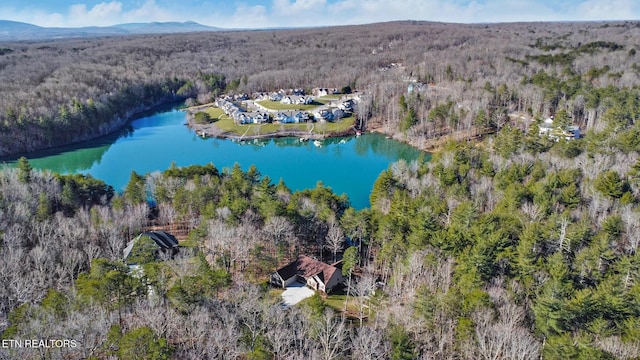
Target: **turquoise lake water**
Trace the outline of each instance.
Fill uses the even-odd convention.
[[[183,112],[177,109],[153,114],[132,121],[129,127],[121,132],[91,142],[40,152],[25,154],[34,168],[45,169],[64,174],[73,173],[89,174],[104,181],[120,192],[125,188],[132,170],[142,174],[165,170],[174,162],[178,166],[212,163],[220,169],[238,164],[245,170],[254,163],[262,175],[270,177],[275,184],[282,178],[289,188],[295,191],[315,187],[319,180],[338,194],[347,194],[354,209],[369,207],[369,194],[376,179],[382,171],[388,168],[389,164],[400,159],[410,161],[418,158],[423,153],[412,147],[377,134],[365,134],[359,137],[326,139],[319,147],[311,141],[301,142],[296,138],[288,138],[235,142],[225,139],[201,138],[183,124],[187,121]],[[4,163],[12,163],[11,159],[4,159]]]

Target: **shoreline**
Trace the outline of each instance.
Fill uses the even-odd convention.
[[[173,100],[147,105],[140,105],[127,110],[123,116],[115,116],[108,122],[100,125],[93,131],[77,137],[70,141],[65,141],[59,143],[55,142],[46,146],[39,146],[25,150],[21,149],[17,151],[1,152],[5,149],[0,148],[0,163],[9,162],[14,161],[23,156],[30,158],[29,154],[48,152],[55,152],[56,150],[98,140],[107,137],[117,134],[127,127],[132,121],[145,116],[145,114],[155,112],[165,107],[176,108],[175,104],[183,103],[182,100],[171,99]]]
[[[303,138],[306,140],[320,140],[328,138],[351,136],[355,136],[357,132],[354,125],[346,130],[331,132],[320,134],[309,133],[308,131],[295,129],[287,130],[281,130],[274,132],[259,134],[248,134],[252,126],[261,126],[259,125],[247,125],[247,131],[242,135],[232,132],[226,132],[221,130],[215,123],[203,124],[197,124],[194,120],[194,113],[212,106],[214,106],[210,103],[182,109],[186,112],[186,117],[187,121],[185,125],[196,132],[198,136],[218,138],[223,139],[240,140],[267,139],[289,137]]]
[[[194,113],[213,106],[212,102],[183,109],[186,113],[186,126],[195,131],[198,136],[210,137],[222,139],[243,140],[283,138],[283,137],[302,138],[306,140],[320,140],[328,138],[344,137],[349,136],[356,136],[357,131],[355,125],[344,131],[340,131],[322,134],[315,134],[302,130],[283,130],[261,134],[249,134],[250,126],[245,133],[241,135],[231,132],[223,132],[215,123],[203,124],[197,124],[194,120]],[[410,139],[403,133],[394,133],[390,132],[378,121],[373,120],[366,130],[361,130],[362,133],[368,132],[381,134],[388,138],[404,143],[424,152],[433,153],[440,151],[448,141],[477,141],[490,132],[487,131],[481,132],[472,129],[426,139]]]

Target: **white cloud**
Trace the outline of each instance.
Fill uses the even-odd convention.
[[[112,25],[115,19],[119,19],[122,13],[122,3],[115,1],[108,3],[104,2],[97,4],[87,11],[87,6],[84,4],[80,4],[72,5],[69,9],[69,13],[67,23],[68,26],[105,26]]]
[[[291,1],[287,0],[274,0],[273,3],[273,7],[272,7],[274,15],[299,15],[303,13],[323,13],[326,9],[326,0],[295,0]]]
[[[551,10],[539,1],[531,0],[499,0],[477,1],[473,0],[468,2],[455,1],[419,0],[397,0],[393,1],[379,0],[340,0],[327,7],[329,12],[352,22],[362,23],[395,20],[420,20],[467,23],[472,22],[528,21],[540,21],[552,15]]]
[[[62,14],[55,12],[46,12],[36,8],[30,7],[17,9],[15,6],[4,6],[0,5],[0,19],[16,21],[28,23],[40,26],[61,26],[64,22],[64,17]]]
[[[176,21],[185,21],[191,19],[181,19],[180,15],[167,9],[161,7],[156,4],[154,0],[147,0],[141,7],[130,10],[122,15],[124,22],[133,22]]]
[[[265,6],[260,5],[250,6],[242,4],[238,6],[235,10],[234,14],[230,17],[224,16],[222,15],[218,17],[217,21],[213,22],[202,22],[205,24],[212,26],[231,28],[252,28],[267,27],[271,26],[271,19]]]
[[[588,20],[624,20],[637,19],[640,14],[640,6],[636,0],[586,0],[577,7],[576,15],[581,19]]]
[[[102,2],[90,7],[82,3],[72,5],[68,7],[66,12],[47,13],[37,9],[29,8],[20,9],[5,7],[0,7],[0,19],[5,19],[25,22],[48,27],[70,27],[93,26],[108,26],[120,23],[135,22],[174,21],[182,21],[191,20],[192,12],[184,15],[157,5],[154,0],[148,0],[139,7],[125,10],[125,5],[119,1]]]

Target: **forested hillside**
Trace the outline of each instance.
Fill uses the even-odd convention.
[[[367,95],[359,108],[360,119],[374,118],[373,127],[383,126],[389,134],[402,133],[417,144],[423,144],[424,140],[458,132],[468,133],[494,131],[507,123],[510,115],[524,116],[526,121],[553,114],[560,109],[567,110],[578,124],[587,128],[600,127],[598,120],[608,106],[603,100],[607,88],[630,87],[637,85],[639,68],[635,54],[640,30],[639,22],[583,23],[538,23],[470,25],[416,22],[393,22],[379,24],[311,29],[251,31],[92,38],[35,42],[7,42],[0,45],[0,155],[22,152],[90,138],[111,131],[122,124],[134,112],[169,101],[191,98],[198,102],[208,102],[215,94],[277,90],[282,88],[349,87]],[[407,95],[408,85],[415,81],[429,85]]]
[[[621,141],[638,126],[632,123],[613,132],[592,134],[586,139],[557,142],[508,126],[480,143],[450,143],[429,162],[397,163],[381,174],[371,192],[372,209],[356,211],[324,186],[292,194],[283,183],[274,185],[254,168],[245,173],[238,167],[221,170],[210,165],[175,168],[145,176],[133,173],[126,191],[120,196],[99,181],[83,176],[56,176],[31,170],[24,159],[18,169],[4,171],[0,178],[2,201],[2,313],[8,313],[2,338],[57,337],[76,338],[81,347],[47,350],[52,358],[120,357],[147,356],[154,358],[378,358],[411,359],[416,357],[461,358],[635,359],[640,355],[640,294],[638,249],[640,164],[637,151]],[[352,269],[347,312],[332,304],[336,296],[315,297],[299,306],[283,311],[278,294],[264,283],[269,272],[300,254],[344,258],[346,269]],[[133,275],[119,259],[126,241],[151,224],[186,229],[189,235],[178,257],[144,261],[144,276]],[[40,356],[31,349],[12,349],[5,353],[30,359]],[[147,206],[147,195],[152,196],[155,206]]]
[[[8,80],[14,90],[0,99],[17,112],[57,109],[40,123],[5,117],[5,145],[23,126],[38,134],[75,100],[82,105],[91,97],[99,109],[131,79],[141,82],[127,85],[130,90],[156,76],[159,84],[171,76],[166,95],[175,84],[181,95],[205,102],[215,91],[252,91],[267,88],[350,85],[370,95],[369,126],[378,125],[413,142],[462,131],[486,133],[476,141],[448,141],[429,161],[397,162],[378,177],[371,193],[371,208],[355,211],[344,196],[338,196],[325,186],[293,193],[282,183],[275,184],[256,169],[219,169],[212,165],[168,169],[161,173],[133,174],[122,195],[101,181],[82,175],[59,175],[34,171],[23,158],[16,169],[0,171],[0,327],[3,339],[68,338],[78,341],[77,348],[29,349],[0,349],[0,355],[13,358],[118,358],[399,359],[636,359],[640,357],[640,210],[640,98],[635,48],[640,29],[635,23],[448,25],[409,22],[340,28],[90,40],[47,44],[59,54],[42,60],[60,59],[76,50],[79,65],[85,50],[112,59],[111,96],[100,87],[62,87],[63,74],[94,79],[89,71],[102,65],[63,69],[62,60],[54,72],[61,79],[31,85],[61,96],[33,97]],[[341,258],[349,281],[343,293],[315,296],[290,309],[280,308],[280,292],[267,285],[268,274],[302,253],[324,259]],[[154,257],[136,248],[144,272],[135,274],[120,260],[125,243],[151,227],[185,233],[178,256]],[[540,136],[535,121],[551,115],[559,124],[579,124],[584,136],[572,141]],[[21,67],[19,45],[27,54],[44,44],[11,44],[15,49],[3,51],[3,76]],[[429,86],[409,93],[403,76],[413,76]],[[113,49],[127,45],[128,51],[114,55]]]

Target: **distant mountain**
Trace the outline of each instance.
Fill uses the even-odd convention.
[[[26,23],[4,20],[0,20],[0,41],[43,40],[48,39],[63,38],[86,37],[139,34],[178,33],[208,31],[218,31],[223,29],[207,26],[190,21],[184,22],[168,22],[134,23],[122,24],[106,27],[88,27],[70,28],[42,27]]]
[[[116,28],[125,30],[131,33],[141,34],[164,33],[179,33],[188,32],[211,31],[218,31],[223,30],[220,28],[207,26],[191,21],[185,22],[162,22],[140,23],[130,23],[114,25],[110,28]]]

